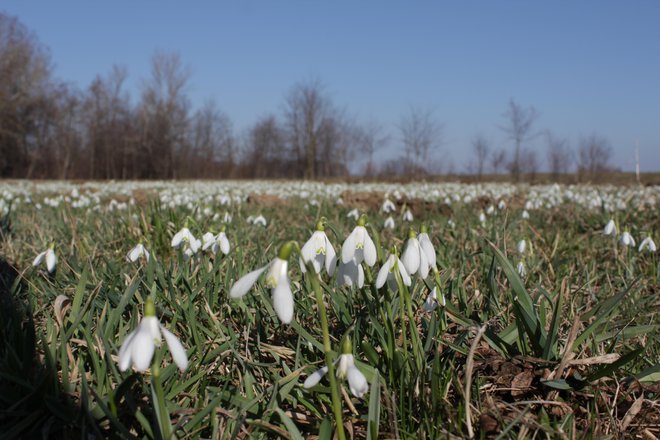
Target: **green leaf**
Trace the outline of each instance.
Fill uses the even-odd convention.
[[[370,395],[368,415],[367,422],[368,422],[367,431],[367,438],[373,440],[378,440],[380,417],[381,396],[380,389],[380,376],[377,371],[373,377],[370,389]]]
[[[300,432],[295,424],[291,418],[286,415],[284,411],[283,411],[277,406],[276,410],[287,430],[291,434],[291,438],[295,440],[304,440]]]

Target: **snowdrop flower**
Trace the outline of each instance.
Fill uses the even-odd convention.
[[[483,211],[479,215],[479,220],[482,225],[484,225],[486,221],[486,216]]]
[[[526,240],[522,239],[517,244],[517,249],[518,253],[523,254],[524,254],[525,251],[527,246],[526,245]]]
[[[635,241],[634,239],[628,231],[624,231],[621,236],[620,239],[620,243],[624,246],[635,246]]]
[[[224,229],[224,228],[219,234],[215,235],[211,232],[205,233],[202,237],[202,250],[206,250],[210,248],[213,254],[216,255],[219,249],[223,254],[227,255],[230,251],[230,245]]]
[[[428,312],[432,312],[438,306],[437,291],[437,287],[434,287],[427,297],[425,301],[423,306],[424,310]],[[439,304],[443,307],[447,304],[444,296],[441,292]]]
[[[337,365],[336,376],[341,379],[347,379],[351,393],[356,397],[360,398],[368,391],[369,387],[367,380],[363,373],[356,367],[354,358],[352,354],[352,347],[349,339],[345,337],[342,347],[342,353],[336,361]],[[303,385],[307,389],[311,388],[318,384],[328,371],[328,367],[325,366],[308,376]]]
[[[45,260],[46,265],[48,273],[52,273],[56,270],[57,258],[54,252],[54,245],[51,245],[47,250],[42,252],[36,256],[32,263],[33,267],[37,267]]]
[[[517,265],[517,271],[520,277],[525,277],[526,275],[526,270],[523,261],[519,261]]]
[[[152,298],[148,296],[145,306],[145,314],[137,328],[126,337],[119,351],[119,370],[126,371],[132,364],[138,372],[145,372],[149,367],[156,347],[160,346],[164,337],[170,352],[175,363],[182,372],[187,368],[188,360],[186,352],[183,346],[176,336],[163,327],[156,316],[154,303]]]
[[[403,264],[396,254],[395,250],[393,250],[386,261],[381,268],[376,279],[376,286],[379,290],[385,283],[387,281],[390,288],[394,291],[398,291],[398,285],[396,282],[396,271],[398,271],[402,279],[403,285],[410,286],[412,281]]]
[[[506,205],[507,206],[504,200],[500,200],[498,204],[498,208],[499,210],[503,210],[506,209]]]
[[[228,212],[225,212],[224,216],[223,217],[223,222],[226,223],[231,223],[233,218]]]
[[[429,271],[431,266],[428,260],[426,252],[422,248],[420,243],[414,230],[410,229],[409,234],[409,238],[406,243],[401,260],[408,274],[413,275],[419,271],[420,276],[423,280],[429,275]]]
[[[357,221],[360,215],[359,216],[359,212],[357,208],[355,208],[347,213],[347,218],[352,218]]]
[[[523,210],[521,215],[522,219],[526,219],[525,220],[530,218],[529,212],[525,209],[526,210]]]
[[[647,251],[651,253],[656,252],[657,248],[655,243],[652,238],[649,236],[645,238],[644,239],[640,244],[638,251],[641,252],[645,249],[649,249]]]
[[[424,224],[420,228],[420,233],[418,236],[418,240],[422,250],[425,254],[430,268],[434,268],[436,265],[436,255],[434,247],[432,243],[428,234],[426,225]]]
[[[339,286],[357,286],[358,288],[362,288],[364,284],[364,271],[362,265],[357,263],[356,263],[354,259],[346,263],[340,262],[337,271],[337,282]]]
[[[324,230],[326,218],[321,218],[317,224],[315,231],[307,242],[302,246],[300,260],[302,273],[306,272],[305,263],[311,262],[317,274],[321,272],[323,266],[330,277],[333,275],[337,261],[336,253]]]
[[[395,211],[396,209],[396,207],[393,202],[386,198],[383,203],[382,207],[382,211],[385,213],[390,213]]]
[[[372,266],[376,263],[377,253],[375,246],[365,227],[366,221],[366,216],[362,215],[358,220],[356,226],[349,236],[347,237],[342,246],[342,262],[345,264],[354,259],[357,265],[365,261],[367,265]]]
[[[171,242],[171,246],[176,249],[183,249],[184,256],[186,259],[197,253],[201,246],[201,241],[195,238],[194,236],[187,227],[183,227],[180,231],[175,234]]]
[[[494,213],[495,209],[494,206],[490,205],[489,205],[486,211],[486,214],[490,215]]]
[[[288,267],[288,260],[296,242],[288,242],[280,248],[278,256],[268,264],[245,275],[235,282],[230,291],[230,297],[235,298],[240,298],[245,295],[259,278],[262,273],[268,269],[265,281],[267,287],[271,288],[271,292],[273,307],[280,320],[286,324],[290,323],[293,317],[294,309],[294,300],[287,271]]]
[[[403,215],[403,220],[408,222],[412,222],[414,218],[412,213],[409,209],[405,211]]]
[[[252,222],[252,224],[256,225],[260,225],[264,227],[268,226],[267,225],[267,221],[264,216],[260,214],[260,215],[254,218]]]
[[[140,257],[144,257],[144,259],[148,262],[150,258],[150,255],[148,251],[142,243],[138,243],[135,247],[130,250],[127,255],[126,258],[128,262],[136,262]]]
[[[392,216],[390,216],[385,220],[384,224],[384,228],[394,229],[395,228],[395,224],[394,220]]]
[[[449,219],[447,223],[448,226],[453,229],[455,228],[455,221],[454,223],[453,219]],[[482,224],[485,220],[485,216],[482,222]],[[480,219],[481,221],[481,216]]]
[[[611,218],[609,221],[605,226],[603,231],[604,235],[616,235],[617,230],[614,222]]]

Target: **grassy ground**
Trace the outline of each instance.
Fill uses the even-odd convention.
[[[317,206],[296,199],[267,206],[234,205],[227,232],[232,248],[228,256],[200,253],[188,261],[169,245],[173,235],[187,222],[195,237],[222,224],[207,217],[195,220],[197,207],[168,208],[152,199],[120,211],[44,207],[38,211],[24,205],[11,211],[2,226],[0,294],[0,438],[74,438],[84,435],[118,438],[159,438],[170,427],[178,438],[333,438],[336,416],[328,377],[309,390],[302,386],[304,379],[325,363],[321,312],[311,276],[301,274],[296,253],[289,264],[296,310],[291,324],[282,324],[274,311],[270,291],[261,279],[243,299],[231,299],[227,293],[240,276],[273,260],[282,244],[293,239],[303,246],[321,215],[328,219],[327,233],[337,252],[356,222],[345,215],[353,207],[322,199]],[[658,332],[660,266],[656,255],[624,247],[601,233],[611,214],[569,205],[531,211],[527,221],[515,203],[480,222],[477,202],[449,207],[438,204],[418,205],[413,223],[401,223],[399,209],[395,230],[381,228],[387,215],[373,209],[368,211],[369,229],[380,252],[375,267],[365,267],[365,287],[340,287],[323,271],[318,288],[327,311],[332,358],[337,357],[343,337],[349,334],[356,363],[369,382],[369,391],[361,398],[353,397],[345,380],[337,380],[344,430],[348,438],[606,438],[659,436],[658,382],[660,378]],[[160,322],[183,342],[190,365],[181,373],[164,345],[157,353],[159,371],[119,371],[118,352],[127,335],[139,325],[145,300],[152,295]],[[417,231],[425,222],[437,254],[437,274],[423,280],[413,275],[411,287],[377,289],[373,282],[390,249],[402,249],[411,224]],[[626,228],[637,238],[660,230],[659,210],[627,210],[615,214],[619,229]],[[32,259],[53,241],[58,258],[56,274],[48,275],[44,267],[31,268]],[[127,263],[125,253],[141,241],[154,256],[149,262]],[[429,312],[422,306],[436,284],[447,302]],[[262,213],[268,220],[267,227],[246,224],[245,217]],[[518,253],[515,246],[521,238],[529,241],[524,255]],[[522,260],[528,274],[521,278],[515,267]],[[221,214],[228,208],[210,207]]]

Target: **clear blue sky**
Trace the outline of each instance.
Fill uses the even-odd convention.
[[[445,125],[443,150],[434,157],[462,169],[470,157],[470,141],[479,131],[500,147],[504,145],[503,116],[510,98],[525,106],[533,105],[541,114],[536,126],[569,138],[574,148],[580,136],[595,132],[608,138],[615,148],[614,164],[628,170],[634,169],[634,146],[638,140],[643,171],[660,171],[660,1],[391,1],[164,1],[63,1],[5,0],[0,8],[21,20],[50,49],[57,77],[86,88],[96,74],[107,74],[114,63],[128,67],[130,93],[137,98],[141,80],[149,76],[149,61],[155,50],[177,51],[192,72],[188,96],[196,107],[211,97],[230,116],[238,135],[264,113],[281,113],[284,94],[296,83],[314,76],[322,80],[333,101],[359,121],[374,118],[390,130],[394,140],[389,152],[393,157],[398,140],[397,123],[410,106],[434,109],[434,116]],[[536,142],[540,157],[545,161],[545,145],[540,139]]]

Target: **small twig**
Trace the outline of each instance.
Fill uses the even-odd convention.
[[[466,378],[464,396],[466,403],[466,409],[465,416],[468,433],[469,438],[474,438],[474,431],[472,426],[471,415],[472,417],[471,410],[470,395],[471,389],[472,375],[474,364],[474,355],[477,347],[487,327],[487,324],[483,324],[479,329],[473,341],[469,351],[466,364],[465,377]]]

